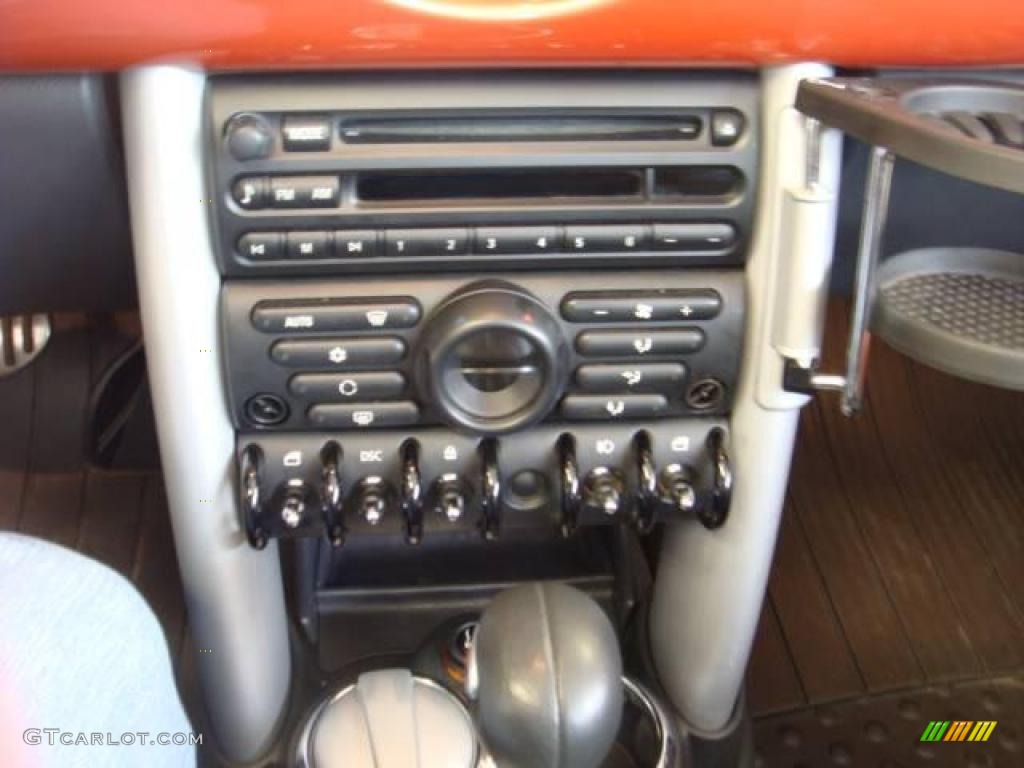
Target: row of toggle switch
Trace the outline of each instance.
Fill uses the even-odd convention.
[[[334,546],[342,546],[351,530],[379,528],[386,521],[400,521],[406,541],[415,545],[423,539],[426,515],[454,524],[473,524],[488,542],[499,538],[505,506],[505,481],[498,461],[498,440],[491,438],[480,441],[478,477],[470,478],[443,471],[428,484],[421,471],[419,443],[410,438],[400,446],[397,479],[371,474],[361,476],[349,490],[342,487],[343,449],[332,440],[321,451],[318,483],[294,477],[283,480],[265,497],[262,448],[252,442],[240,454],[240,499],[244,525],[250,545],[262,550],[271,538],[323,536]],[[560,526],[563,535],[570,536],[582,525],[627,522],[646,533],[658,522],[694,516],[709,529],[720,527],[728,515],[733,478],[723,429],[715,427],[706,434],[706,467],[680,461],[657,468],[649,434],[641,430],[632,437],[631,466],[623,467],[613,462],[582,473],[577,458],[576,438],[568,432],[557,439]]]

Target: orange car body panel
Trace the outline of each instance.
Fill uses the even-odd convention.
[[[687,65],[762,65],[795,60],[819,60],[840,65],[1007,65],[1024,63],[1024,0],[645,0],[163,0],[5,0],[0,3],[0,70],[116,69],[153,61],[191,62],[212,70],[442,66]]]

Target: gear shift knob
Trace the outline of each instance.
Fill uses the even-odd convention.
[[[467,688],[478,704],[478,729],[499,768],[598,768],[611,749],[617,735],[623,708],[622,662],[617,637],[609,619],[591,598],[566,584],[548,582],[520,586],[501,593],[483,612],[470,655]]]

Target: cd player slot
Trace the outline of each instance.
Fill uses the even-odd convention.
[[[388,205],[414,205],[418,203],[456,203],[464,205],[486,205],[512,200],[519,202],[546,204],[557,202],[640,204],[651,201],[687,201],[724,202],[741,192],[744,178],[737,169],[729,166],[649,167],[505,169],[399,172],[370,171],[358,173],[355,180],[356,199],[361,206]]]
[[[694,115],[673,115],[619,116],[603,115],[581,116],[553,115],[539,116],[454,116],[394,118],[374,117],[342,119],[339,135],[346,144],[420,144],[510,142],[643,141],[693,141],[699,137],[702,129],[702,119]]]

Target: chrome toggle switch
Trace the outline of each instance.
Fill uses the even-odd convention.
[[[595,509],[610,517],[619,513],[623,506],[625,485],[621,476],[617,471],[606,467],[597,467],[589,472],[584,480],[582,498],[585,505]]]

